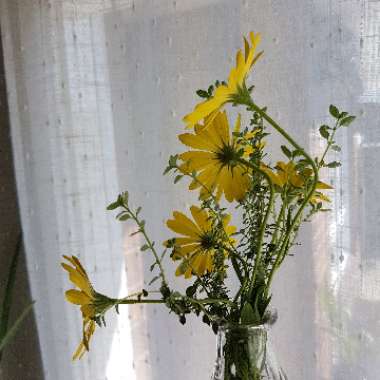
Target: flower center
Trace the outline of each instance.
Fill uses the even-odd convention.
[[[215,245],[215,240],[213,234],[210,232],[205,232],[201,237],[201,245],[203,249],[208,250],[214,247]]]
[[[216,153],[217,160],[224,166],[234,166],[236,163],[237,153],[233,146],[231,145],[223,145],[223,147],[218,151]]]

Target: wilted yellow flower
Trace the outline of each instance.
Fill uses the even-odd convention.
[[[84,355],[85,351],[89,351],[89,343],[91,338],[94,333],[97,321],[101,322],[101,319],[106,311],[111,307],[114,306],[113,300],[95,291],[85,270],[76,256],[63,256],[71,265],[64,262],[60,264],[69,274],[69,279],[79,289],[71,289],[66,291],[65,294],[67,301],[76,305],[80,305],[80,309],[82,313],[83,323],[83,338],[73,356],[73,360],[79,359]]]
[[[269,175],[273,183],[274,184],[280,187],[282,187],[289,184],[295,187],[302,187],[304,183],[303,177],[296,171],[294,163],[290,161],[287,163],[280,161],[276,165],[276,173],[266,166],[262,164],[262,169]]]
[[[238,51],[236,57],[236,66],[231,69],[227,84],[223,84],[217,87],[213,96],[210,98],[196,105],[193,112],[185,116],[183,120],[187,125],[188,128],[193,127],[202,120],[209,116],[209,122],[216,116],[216,112],[226,103],[232,101],[234,96],[238,93],[239,88],[243,87],[247,75],[250,69],[263,52],[254,55],[261,38],[260,34],[255,34],[251,31],[249,35],[251,46],[244,37],[245,49],[244,55],[241,50]]]
[[[234,200],[239,201],[243,199],[250,185],[250,180],[247,172],[247,168],[237,161],[239,155],[238,152],[241,148],[237,143],[235,137],[231,136],[226,111],[218,112],[210,124],[205,128],[195,126],[195,134],[189,133],[182,134],[178,137],[182,143],[197,150],[188,151],[179,155],[179,158],[185,162],[180,168],[185,172],[197,172],[197,180],[193,180],[188,189],[192,190],[200,188],[201,199],[206,198],[209,194],[215,190],[217,199],[224,193],[226,199],[230,202]],[[240,117],[238,117],[235,127],[236,132],[240,129]]]
[[[87,350],[88,352],[89,350],[89,344],[92,337],[95,331],[96,326],[96,322],[94,320],[88,319],[84,319],[83,322],[83,334],[82,341],[81,341],[73,355],[72,360],[81,359]]]
[[[177,211],[173,212],[173,219],[167,220],[167,226],[173,231],[183,236],[174,239],[174,245],[172,259],[177,260],[182,259],[182,262],[176,270],[176,276],[184,275],[186,278],[190,278],[194,273],[199,276],[212,271],[214,264],[214,255],[216,250],[221,243],[233,244],[234,240],[230,237],[237,229],[233,226],[228,225],[231,218],[228,214],[223,221],[223,226],[226,236],[218,236],[218,232],[213,223],[206,210],[200,208],[192,205],[190,208],[193,220],[192,220],[182,213]]]
[[[309,168],[306,168],[300,171],[296,169],[295,163],[290,161],[287,163],[280,161],[275,165],[276,171],[275,172],[267,166],[263,164],[261,165],[261,169],[267,173],[271,179],[274,185],[276,185],[281,188],[287,185],[291,185],[295,188],[300,188],[304,186],[306,181],[313,175],[313,171]],[[313,204],[323,201],[331,202],[329,198],[321,192],[315,191],[309,202]],[[318,181],[316,187],[317,190],[328,190],[333,189],[333,187],[321,181]]]

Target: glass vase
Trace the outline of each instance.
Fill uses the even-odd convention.
[[[265,325],[256,326],[244,325],[219,326],[217,337],[217,355],[214,372],[210,380],[288,380],[283,370],[278,364],[268,339],[268,332]]]

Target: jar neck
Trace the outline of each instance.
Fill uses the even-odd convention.
[[[218,330],[217,339],[217,355],[223,355],[222,350],[225,345],[236,344],[243,344],[258,352],[265,354],[268,339],[267,334],[267,325],[256,325],[230,324],[228,325],[220,326]]]

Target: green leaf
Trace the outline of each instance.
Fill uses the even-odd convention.
[[[248,302],[246,302],[243,307],[241,314],[241,323],[244,324],[251,324],[255,323],[256,320],[254,311],[250,303]]]
[[[329,127],[325,125],[322,125],[319,129],[320,134],[323,138],[328,139],[330,135],[329,131],[328,130]]]
[[[118,218],[119,221],[125,221],[130,219],[132,217],[128,214],[126,213],[124,214],[123,214],[120,216]]]
[[[340,117],[340,113],[337,107],[333,105],[330,105],[329,110],[330,114],[335,118],[338,119]]]
[[[334,162],[331,162],[325,165],[327,167],[332,168],[336,168],[341,166],[341,163],[336,161],[332,161]]]
[[[156,276],[150,281],[148,285],[150,286],[151,285],[161,277],[159,274],[158,276]]]
[[[113,210],[119,207],[120,205],[119,201],[116,201],[112,203],[107,206],[107,210]]]
[[[136,216],[141,212],[142,208],[143,207],[139,206],[136,211]]]
[[[171,155],[169,158],[169,166],[172,167],[176,167],[177,165],[177,163],[178,155]]]
[[[177,175],[174,180],[174,184],[178,183],[183,177],[183,175]]]
[[[340,125],[343,126],[347,127],[348,126],[357,118],[354,116],[348,116],[344,118],[340,121]]]
[[[143,244],[145,245],[141,246],[140,250],[143,251],[149,250],[150,248],[148,244]]]
[[[169,171],[173,169],[171,166],[167,166],[164,171],[163,174],[164,175],[166,175]]]
[[[333,145],[332,147],[331,145],[331,149],[337,152],[340,152],[341,151],[341,147],[337,145]]]
[[[209,96],[208,92],[204,90],[200,89],[196,91],[196,93],[199,97],[204,98],[208,98]]]
[[[128,191],[126,191],[122,193],[120,199],[120,206],[122,203],[127,204],[128,204],[129,196],[129,195]]]
[[[32,309],[33,305],[34,305],[34,301],[26,307],[21,314],[16,320],[14,324],[12,326],[6,333],[6,335],[1,338],[0,339],[0,353],[4,348],[10,341],[16,333],[20,327],[21,324],[27,316]]]
[[[294,157],[301,156],[303,155],[303,151],[299,149],[295,149],[292,153],[293,158]]]
[[[291,159],[292,155],[291,151],[284,145],[281,145],[281,149],[284,154],[290,159]]]
[[[0,344],[8,333],[8,327],[10,312],[12,301],[13,290],[15,285],[16,273],[20,254],[22,245],[22,234],[20,233],[11,261],[10,265],[4,294],[4,298],[2,304],[0,316]]]
[[[150,271],[152,272],[157,264],[157,262],[154,262],[150,267]]]

